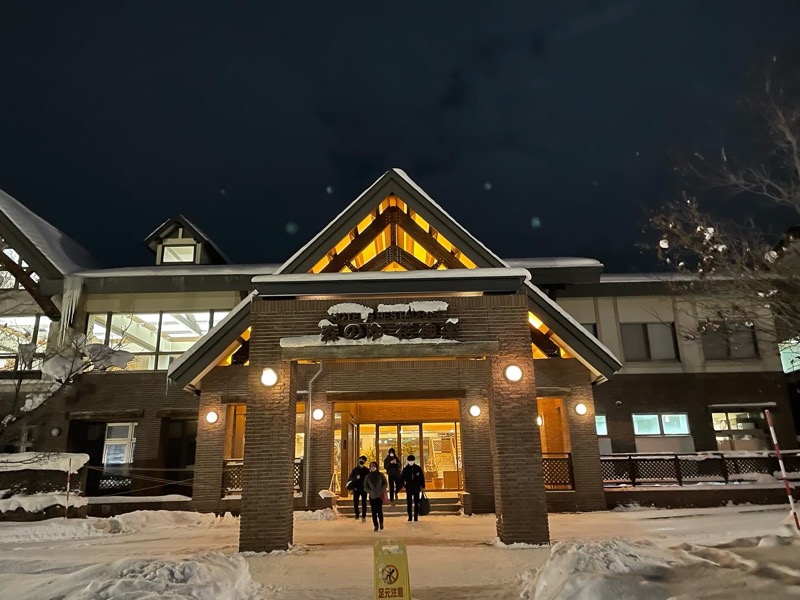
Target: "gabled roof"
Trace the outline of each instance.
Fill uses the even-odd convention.
[[[156,251],[158,245],[175,227],[181,227],[189,236],[205,245],[214,262],[230,264],[231,262],[214,241],[184,215],[179,214],[166,220],[149,235],[145,238],[145,242],[151,250]]]
[[[384,295],[388,292],[404,294],[439,294],[473,292],[500,293],[525,293],[535,314],[553,333],[569,352],[592,372],[598,382],[605,381],[623,366],[607,348],[552,300],[532,284],[527,270],[508,268],[485,268],[481,269],[455,269],[443,271],[425,271],[269,275],[254,278],[257,290],[241,303],[218,325],[207,334],[189,351],[173,362],[168,371],[168,378],[178,385],[191,388],[225,356],[232,350],[238,338],[249,324],[251,301],[256,295],[263,297],[277,297],[337,295]]]
[[[42,278],[60,279],[71,273],[98,267],[97,261],[81,246],[74,240],[27,208],[11,196],[0,190],[0,235],[32,268]]]
[[[461,226],[438,204],[429,196],[402,170],[395,168],[388,171],[359,196],[327,226],[279,268],[275,274],[288,274],[307,273],[332,248],[361,222],[386,198],[390,196],[398,197],[467,256],[479,267],[504,267],[508,265]]]

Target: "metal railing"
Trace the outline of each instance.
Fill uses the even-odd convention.
[[[759,452],[717,452],[682,454],[662,454],[658,453],[642,454],[612,455],[601,456],[601,470],[605,486],[626,485],[632,486],[665,484],[674,485],[745,483],[771,483],[780,481],[781,476],[777,457],[773,452],[761,451]],[[790,478],[800,479],[800,452],[783,453],[785,467]]]
[[[223,470],[223,477],[222,496],[241,494],[243,487],[243,477],[244,461],[240,459],[234,460],[225,460]],[[293,486],[296,493],[302,491],[303,471],[303,458],[295,458],[293,464]]]
[[[571,453],[542,453],[542,460],[544,485],[546,490],[570,490],[574,489],[574,480],[572,464],[572,457]]]

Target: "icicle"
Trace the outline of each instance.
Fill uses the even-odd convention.
[[[64,281],[64,289],[62,299],[62,313],[60,325],[60,335],[62,340],[67,338],[72,320],[81,298],[81,294],[84,280],[81,276],[73,275],[68,275]]]

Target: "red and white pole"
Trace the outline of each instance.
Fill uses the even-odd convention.
[[[784,464],[776,436],[770,411],[766,408],[765,413],[775,452],[777,456],[785,489],[787,493],[791,514],[793,517],[797,530],[800,531],[800,522],[795,508],[792,490],[788,480]]]
[[[66,500],[65,513],[64,520],[68,519],[69,504],[70,490],[71,464],[71,458],[69,458],[68,463],[67,479],[66,492]]]

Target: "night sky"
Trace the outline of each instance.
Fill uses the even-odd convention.
[[[773,55],[784,61],[800,31],[800,3],[795,0],[661,0],[541,2],[345,2],[69,1],[1,0],[0,5],[0,187],[83,244],[108,267],[147,264],[154,260],[140,241],[163,220],[180,212],[199,224],[235,262],[282,262],[388,168],[401,167],[471,232],[501,256],[589,256],[604,261],[610,271],[652,268],[653,258],[638,249],[647,210],[674,196],[679,187],[672,174],[671,152],[718,146],[734,135],[736,104],[751,84],[753,74]]]

